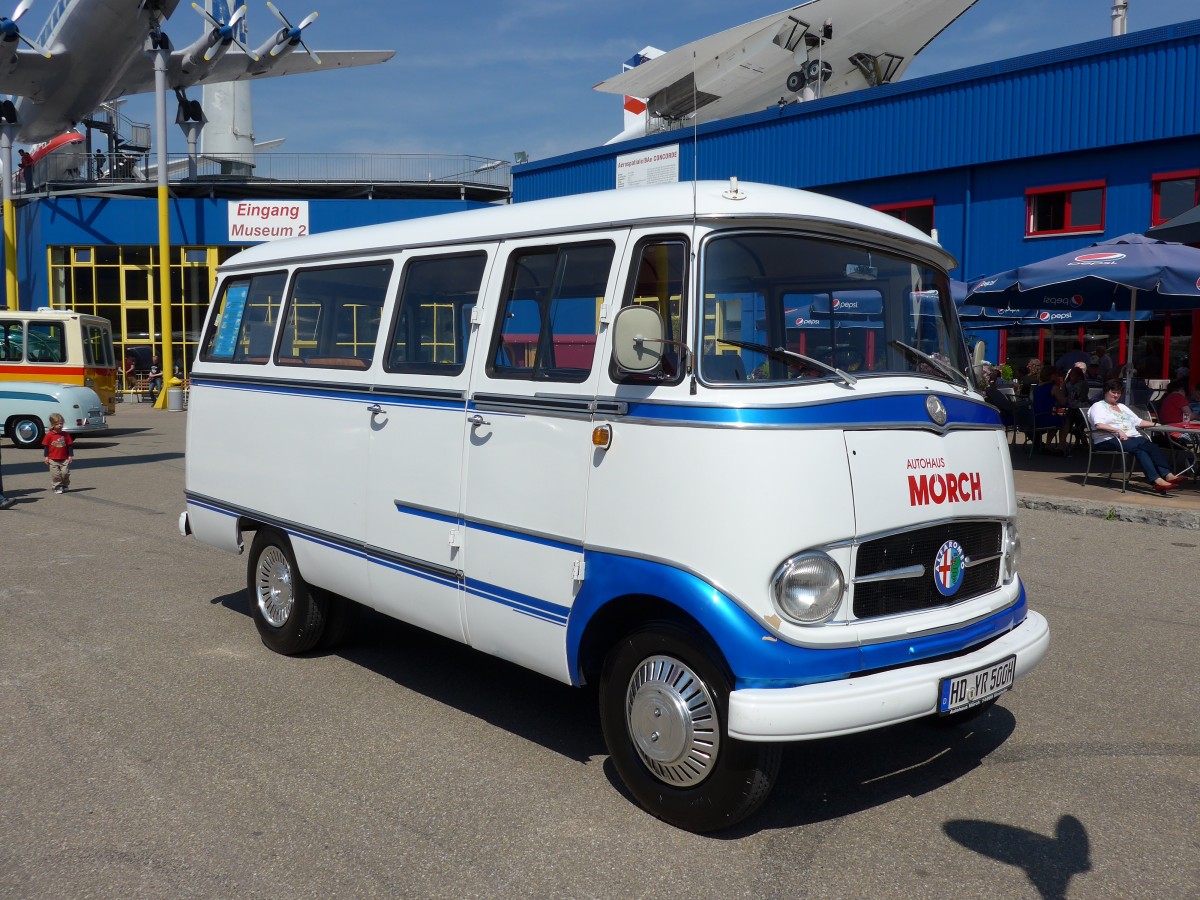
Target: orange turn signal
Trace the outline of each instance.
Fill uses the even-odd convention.
[[[612,431],[610,425],[601,425],[594,428],[592,434],[592,442],[593,446],[603,449],[607,449],[611,444],[612,436]]]

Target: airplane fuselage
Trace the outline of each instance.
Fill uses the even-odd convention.
[[[157,0],[140,9],[138,3],[127,0],[69,0],[44,46],[61,64],[46,68],[46,75],[35,82],[36,91],[16,100],[20,139],[27,142],[47,140],[65,131],[96,111],[104,102],[127,93],[118,87],[130,66],[144,66],[152,73],[154,61],[143,50],[154,21],[164,19],[174,12],[179,0]]]

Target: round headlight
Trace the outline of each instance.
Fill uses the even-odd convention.
[[[773,602],[782,616],[796,623],[806,625],[823,623],[830,618],[839,606],[844,592],[845,582],[839,566],[828,555],[813,552],[795,556],[784,562],[774,576],[772,583]]]

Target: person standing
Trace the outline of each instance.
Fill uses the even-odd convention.
[[[151,365],[149,372],[149,386],[152,402],[157,401],[157,398],[163,387],[163,373],[159,356],[156,354],[152,356]]]
[[[70,475],[70,465],[73,458],[73,437],[63,431],[64,419],[59,413],[51,413],[50,418],[50,430],[43,439],[44,457],[50,471],[53,491],[57,494],[63,494],[69,489]]]
[[[23,176],[24,192],[31,193],[34,189],[34,183],[33,172],[34,162],[26,150],[20,148],[18,152],[20,157],[19,168]]]

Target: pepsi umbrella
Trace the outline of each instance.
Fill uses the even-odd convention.
[[[1045,260],[1025,265],[984,279],[973,286],[971,298],[979,303],[995,298],[996,305],[1015,309],[1079,311],[1090,310],[1104,312],[1114,309],[1129,312],[1130,329],[1127,364],[1127,392],[1132,380],[1133,324],[1139,305],[1144,309],[1187,310],[1200,307],[1200,249],[1134,234],[1129,234]]]

